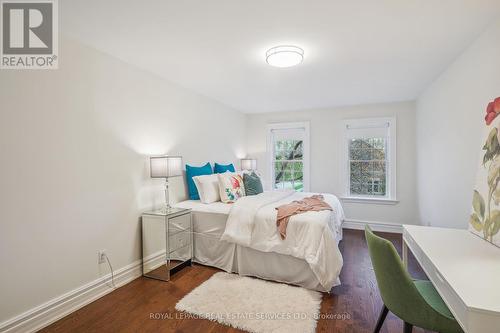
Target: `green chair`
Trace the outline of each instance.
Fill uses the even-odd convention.
[[[365,234],[377,282],[384,305],[373,333],[378,333],[380,330],[389,310],[404,321],[404,333],[411,333],[414,326],[442,333],[462,333],[462,330],[430,281],[413,280],[405,268],[396,250],[391,242],[375,235],[370,228],[366,225]]]

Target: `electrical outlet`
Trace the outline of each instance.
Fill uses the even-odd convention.
[[[102,250],[98,251],[98,264],[102,264],[106,262],[106,250]]]

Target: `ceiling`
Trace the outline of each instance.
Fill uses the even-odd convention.
[[[346,105],[384,102],[415,99],[487,26],[500,12],[500,0],[315,0],[198,0],[151,0],[145,1],[105,0],[60,1],[61,32],[84,43],[201,94],[212,98],[243,112],[262,112],[332,107]],[[265,63],[265,50],[281,44],[293,44],[305,49],[304,62],[299,66],[285,69],[271,67]]]

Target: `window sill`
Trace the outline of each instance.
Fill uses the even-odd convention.
[[[341,197],[340,199],[342,202],[351,203],[373,204],[386,205],[395,205],[399,203],[399,200],[394,199],[380,198],[359,197]]]

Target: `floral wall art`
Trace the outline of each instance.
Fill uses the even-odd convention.
[[[480,164],[476,180],[476,184],[473,195],[473,210],[470,219],[470,225],[469,229],[486,240],[500,247],[500,163],[500,97],[489,103],[487,107],[485,119],[486,127],[484,143],[482,150]]]

